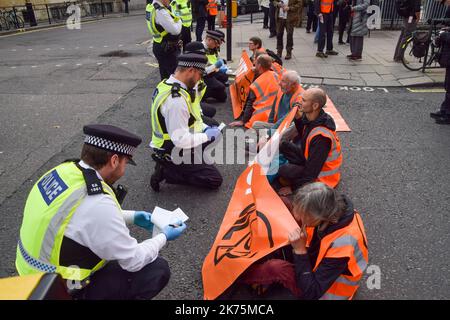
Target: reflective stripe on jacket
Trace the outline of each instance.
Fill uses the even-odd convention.
[[[186,27],[190,27],[192,23],[192,15],[191,4],[189,0],[173,0],[170,5],[171,5],[172,13],[176,16],[180,18],[182,22],[182,25]]]
[[[311,130],[308,136],[306,141],[304,155],[307,160],[309,156],[309,150],[312,139],[316,136],[321,135],[331,140],[331,148],[327,158],[316,181],[322,182],[333,188],[336,187],[340,180],[340,168],[342,164],[342,157],[340,141],[335,131],[333,131],[323,126],[318,126]]]
[[[352,299],[359,286],[359,282],[368,264],[368,253],[367,240],[364,227],[359,213],[355,211],[354,217],[351,223],[347,226],[325,236],[320,242],[320,247],[318,256],[313,271],[315,272],[324,258],[349,258],[348,264],[348,268],[350,275],[341,274],[320,299],[325,300],[347,300]],[[308,234],[307,247],[312,239],[313,228],[307,228]]]
[[[173,84],[167,84],[164,79],[158,85],[156,89],[156,94],[152,101],[150,113],[151,113],[152,137],[152,144],[158,148],[165,149],[169,152],[173,144],[167,130],[164,118],[160,112],[160,108],[172,92],[172,88]],[[188,126],[194,130],[196,129],[201,131],[200,128],[204,128],[200,125],[202,122],[200,110],[194,111],[193,105],[189,94],[186,90],[180,87],[179,91],[178,91],[181,96],[186,102],[190,116]]]
[[[259,76],[250,86],[250,90],[252,90],[255,95],[256,99],[253,104],[254,111],[251,118],[245,125],[247,128],[251,128],[254,122],[259,121],[267,122],[270,114],[271,109],[277,95],[279,87],[279,77],[274,71],[268,70]]]
[[[320,0],[320,9],[321,13],[331,13],[333,10],[334,0]]]
[[[86,183],[82,172],[74,162],[66,162],[54,168],[41,177],[33,187],[26,201],[17,249],[15,263],[19,275],[25,275],[43,272],[57,272],[65,279],[81,281],[85,280],[94,272],[103,267],[106,261],[102,260],[91,269],[87,269],[70,266],[60,266],[59,261],[61,247],[66,229],[75,211],[87,195]],[[114,192],[105,182],[101,181],[103,191],[112,197],[119,209],[121,209]]]
[[[206,6],[207,12],[208,10],[209,15],[214,16],[216,16],[218,13],[218,6],[216,2],[216,0],[208,0],[208,4]]]
[[[177,21],[180,19],[174,15],[169,9],[163,6],[161,7],[156,3],[154,4],[148,4],[146,7],[146,18],[148,29],[150,33],[153,37],[153,41],[157,43],[161,43],[166,35],[168,35],[168,32],[161,27],[162,26],[156,24],[155,20],[156,16],[156,10],[167,10],[172,18],[175,20],[173,21]],[[156,7],[153,5],[157,5],[158,8],[154,8]]]

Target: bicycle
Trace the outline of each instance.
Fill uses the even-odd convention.
[[[450,19],[429,19],[427,22],[430,26],[425,37],[420,41],[427,46],[424,55],[417,57],[415,54],[418,44],[414,40],[418,38],[425,32],[422,30],[413,31],[412,34],[408,36],[402,45],[402,64],[408,69],[412,71],[418,71],[422,69],[422,73],[427,69],[441,68],[438,62],[438,58],[441,48],[436,45],[436,38],[438,37],[440,28],[439,30],[436,26],[450,21]]]
[[[10,30],[10,26],[9,22],[4,15],[4,12],[0,10],[0,31],[3,30]]]
[[[8,11],[6,11],[0,12],[1,15],[8,25],[8,27],[4,29],[9,30],[11,26],[16,27],[14,28],[19,29],[24,28],[25,24],[23,18],[18,15],[16,11],[12,10]]]

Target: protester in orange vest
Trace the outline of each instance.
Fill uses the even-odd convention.
[[[257,56],[257,54],[261,54],[266,53],[266,51],[262,46],[262,40],[258,37],[251,37],[248,44],[249,46],[249,50],[252,54],[250,58],[251,61],[254,62]]]
[[[333,50],[333,32],[334,28],[333,21],[334,23],[333,14],[334,4],[334,0],[314,0],[314,7],[315,5],[314,13],[318,16],[319,24],[319,34],[318,47],[316,57],[326,58],[330,55],[336,55],[339,53]],[[324,53],[323,51],[325,47],[325,38],[326,40],[326,52]]]
[[[263,54],[257,57],[254,69],[255,75],[255,79],[251,85],[248,97],[245,105],[243,111],[236,121],[230,123],[230,127],[244,126],[250,129],[255,121],[268,121],[271,108],[279,89],[279,79],[276,73],[271,70],[272,60],[267,54]]]
[[[218,13],[218,6],[216,2],[216,0],[208,0],[208,4],[206,5],[206,9],[208,14],[207,16],[208,30],[215,30],[215,20]]]
[[[295,194],[292,213],[294,218],[300,226],[288,235],[290,243],[293,249],[293,261],[295,268],[297,286],[303,299],[344,300],[351,300],[359,287],[359,282],[368,264],[368,249],[366,236],[362,220],[358,212],[354,210],[352,202],[346,196],[338,195],[336,191],[323,183],[315,182],[304,186]]]
[[[256,130],[259,137],[258,144],[261,148],[266,143],[272,132],[276,130],[290,111],[295,105],[300,105],[302,97],[302,94],[304,90],[300,84],[301,83],[301,79],[297,72],[293,70],[290,70],[285,72],[281,78],[280,85],[276,98],[272,106],[271,113],[270,111],[268,122],[256,121],[253,124],[253,129]]]
[[[360,284],[361,279],[368,264],[368,246],[364,226],[360,215],[355,209],[350,199],[321,182],[312,182],[299,189],[295,195],[291,212],[297,224],[287,235],[290,245],[281,248],[273,252],[254,263],[237,279],[221,297],[221,299],[270,299],[337,300],[349,300],[353,298]],[[243,287],[250,286],[246,291]]]
[[[282,141],[279,148],[280,152],[279,160],[280,165],[277,175],[268,178],[281,196],[288,196],[300,187],[309,182],[319,181],[324,183],[333,188],[336,187],[340,180],[340,170],[342,162],[341,145],[338,137],[336,133],[336,126],[332,117],[327,113],[323,109],[327,100],[327,96],[323,90],[319,88],[310,88],[303,93],[301,104],[302,117],[294,120],[295,125],[284,133]]]

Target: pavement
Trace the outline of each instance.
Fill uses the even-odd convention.
[[[219,191],[202,190],[179,185],[162,184],[160,193],[153,192],[148,184],[154,165],[147,145],[152,135],[148,108],[153,90],[160,80],[155,60],[146,54],[148,35],[140,15],[118,19],[109,19],[83,25],[81,30],[52,29],[26,32],[0,39],[0,186],[0,277],[15,275],[14,259],[24,205],[29,191],[38,178],[65,159],[78,157],[83,139],[82,126],[88,123],[106,123],[121,126],[143,137],[143,143],[136,151],[136,167],[130,166],[120,182],[128,187],[129,193],[123,205],[125,209],[152,210],[156,205],[171,210],[179,207],[190,216],[186,233],[178,240],[170,242],[159,254],[169,262],[172,274],[168,286],[155,298],[171,300],[203,299],[201,266],[214,240],[232,195],[237,178],[245,168],[245,164],[217,165],[224,178]],[[370,267],[364,275],[356,299],[450,299],[449,218],[450,199],[448,162],[450,157],[450,125],[436,125],[428,115],[442,103],[444,93],[433,88],[412,91],[402,87],[387,87],[385,82],[382,87],[364,87],[336,84],[322,84],[352,131],[339,134],[344,159],[339,190],[347,194],[361,213],[368,238]],[[227,123],[233,120],[230,104],[217,103],[217,121]],[[150,237],[143,229],[131,226],[130,232],[140,242]],[[376,270],[380,271],[379,287],[370,279]],[[244,37],[234,36],[233,44],[246,41],[254,32]],[[121,49],[127,56],[104,56]],[[312,57],[315,51],[311,46],[303,49]],[[307,82],[302,74],[305,86],[314,85],[312,76]],[[302,28],[295,32],[308,39]],[[329,63],[345,57],[339,56],[324,62]],[[259,31],[255,23],[251,30]],[[267,35],[262,40],[268,43]]]
[[[312,83],[320,85],[364,86],[373,87],[395,87],[429,85],[442,85],[445,77],[445,68],[426,70],[425,74],[420,71],[411,71],[405,68],[402,63],[393,62],[393,55],[400,32],[399,30],[372,30],[364,39],[363,57],[361,61],[349,61],[346,57],[350,52],[349,44],[343,45],[337,45],[338,35],[336,31],[334,35],[334,50],[339,52],[339,56],[330,56],[326,58],[316,58],[317,44],[313,43],[315,33],[306,33],[305,27],[294,29],[293,39],[294,43],[293,56],[292,60],[284,60],[286,50],[283,51],[283,63],[286,68],[298,71],[304,83]],[[276,37],[269,39],[269,31],[262,28],[262,20],[255,19],[252,24],[248,21],[233,25],[232,42],[233,67],[237,67],[241,50],[248,49],[248,41],[251,36],[257,36],[262,39],[264,47],[276,52]],[[226,53],[224,47],[222,55]],[[286,42],[286,33],[284,37]]]

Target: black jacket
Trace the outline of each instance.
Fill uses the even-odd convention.
[[[280,152],[289,160],[288,150],[292,151],[292,143],[297,146],[298,160],[295,164],[302,166],[305,168],[296,176],[289,177],[293,190],[297,189],[306,183],[314,181],[318,177],[327,158],[333,142],[328,138],[321,135],[314,137],[311,141],[309,148],[309,156],[307,161],[303,156],[306,145],[306,141],[309,134],[313,129],[319,126],[323,126],[333,131],[336,131],[336,125],[332,117],[321,109],[321,111],[318,118],[311,122],[307,119],[305,114],[302,118],[295,120],[295,125],[298,133],[291,143],[287,142],[282,142],[280,146]],[[301,162],[300,158],[303,158],[304,163]],[[286,144],[291,144],[290,147]]]
[[[312,300],[319,299],[330,287],[340,275],[352,275],[348,269],[348,258],[323,258],[315,272],[312,271],[317,261],[320,248],[321,239],[330,234],[349,225],[353,219],[354,215],[354,207],[352,202],[347,197],[343,196],[343,200],[347,206],[344,214],[336,224],[330,225],[324,230],[320,232],[316,226],[310,245],[307,249],[307,254],[301,255],[293,254],[297,284],[298,287],[301,291],[303,299]]]

